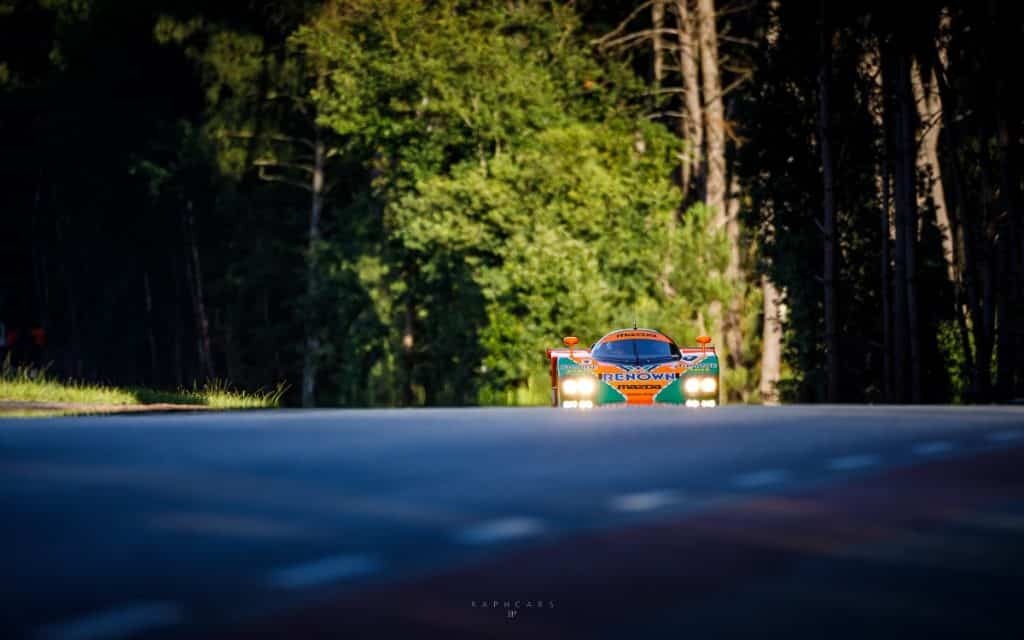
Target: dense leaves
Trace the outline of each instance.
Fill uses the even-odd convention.
[[[726,352],[725,398],[758,400],[764,274],[779,292],[785,360],[779,387],[786,400],[823,401],[831,375],[823,309],[822,33],[829,34],[829,113],[837,236],[838,363],[843,401],[983,401],[1024,396],[1024,228],[1020,163],[1024,109],[999,61],[1012,58],[1023,20],[1014,3],[924,3],[909,19],[888,3],[662,3],[620,2],[329,0],[117,3],[107,0],[0,0],[0,170],[3,174],[0,321],[10,330],[46,329],[46,345],[20,343],[8,350],[15,363],[53,364],[52,371],[86,380],[169,387],[221,377],[250,390],[290,382],[290,401],[334,405],[543,403],[547,397],[543,351],[571,333],[588,342],[633,321],[662,329],[684,343],[709,330]],[[721,92],[703,85],[697,107],[722,98],[725,210],[707,206],[708,160],[685,118],[683,71],[681,11],[715,6]]]

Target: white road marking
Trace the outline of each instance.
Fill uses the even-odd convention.
[[[738,475],[733,480],[733,485],[740,488],[756,488],[781,483],[788,477],[788,472],[784,470],[773,469],[765,470]]]
[[[879,456],[874,454],[862,454],[858,455],[854,455],[838,457],[830,460],[827,465],[828,469],[835,471],[842,471],[859,469],[869,467],[878,464],[880,460]]]
[[[1019,439],[1024,437],[1024,432],[1017,430],[1008,430],[1006,431],[1002,431],[991,433],[986,436],[987,440],[994,442],[1007,442]]]
[[[947,441],[933,441],[915,445],[912,449],[913,453],[920,456],[930,456],[948,452],[953,450],[953,445]]]
[[[354,554],[345,554],[327,557],[315,561],[278,569],[271,574],[270,581],[273,586],[283,588],[292,589],[303,588],[369,574],[379,570],[380,564],[376,559],[368,555]]]
[[[45,626],[40,631],[37,637],[47,640],[103,640],[128,637],[160,627],[170,626],[180,623],[183,618],[182,612],[176,604],[167,602],[150,602],[135,604],[90,614],[68,622]]]
[[[484,522],[470,527],[460,532],[457,537],[462,543],[478,545],[494,543],[537,535],[544,530],[543,524],[538,519],[527,517],[509,517]]]
[[[678,497],[670,490],[654,490],[652,491],[618,495],[612,498],[610,502],[610,508],[615,511],[640,512],[654,510],[675,502]]]

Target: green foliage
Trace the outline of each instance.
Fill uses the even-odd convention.
[[[339,134],[359,137],[377,174],[371,188],[382,213],[382,233],[391,249],[363,285],[370,291],[382,286],[380,267],[393,275],[386,292],[371,293],[380,320],[391,327],[390,349],[398,347],[405,309],[413,307],[416,342],[409,372],[428,403],[546,401],[548,389],[534,379],[543,368],[542,351],[570,332],[594,341],[608,329],[628,325],[636,314],[643,323],[689,338],[697,311],[723,292],[724,238],[707,233],[709,215],[701,206],[678,216],[678,191],[671,181],[677,141],[666,129],[616,105],[617,91],[589,91],[606,74],[585,48],[569,18],[532,2],[513,9],[450,2],[431,9],[414,2],[359,5],[340,22],[301,30],[295,39],[309,54],[327,61],[331,85],[314,93],[321,120]],[[371,387],[402,382],[390,366],[377,369]]]
[[[725,283],[726,238],[709,230],[714,215],[682,198],[677,186],[679,94],[650,82],[650,42],[638,38],[622,59],[604,57],[592,45],[641,3],[441,0],[318,0],[114,3],[91,0],[0,0],[0,170],[12,187],[0,191],[5,227],[0,272],[16,274],[0,287],[0,319],[16,331],[45,327],[48,344],[18,361],[56,362],[62,378],[157,388],[188,389],[209,376],[201,334],[208,333],[214,372],[251,391],[298,378],[307,352],[318,359],[317,402],[335,405],[547,403],[543,351],[571,332],[588,342],[635,319],[691,344],[697,330],[713,333],[723,358],[723,398],[756,401],[762,308],[756,278],[767,272],[780,290],[785,311],[782,396],[791,401],[819,401],[825,388],[822,309],[821,166],[818,145],[819,18],[801,2],[751,3],[719,14],[729,173],[739,190],[742,282]],[[924,401],[1006,399],[1022,382],[1020,267],[1020,103],[996,61],[1010,59],[1021,3],[951,3],[941,21],[937,4],[900,27],[894,8],[845,5],[828,14],[834,31],[831,112],[839,241],[840,362],[845,401],[883,400],[879,169],[886,133],[871,111],[877,79],[867,68],[880,39],[902,30],[915,41],[917,65],[927,71],[935,41],[948,45],[943,106],[955,127],[940,121],[942,181],[966,243],[958,303],[947,279],[934,207],[921,208],[915,271]],[[318,233],[310,240],[310,156],[316,139],[325,145],[326,198]],[[726,353],[720,332],[726,313],[736,311],[742,327],[741,354]],[[101,393],[82,384],[33,387],[45,393]],[[641,9],[629,28],[643,29],[650,12]],[[990,362],[1001,390],[989,394]],[[920,175],[918,193],[927,193],[932,176]],[[688,198],[701,199],[699,175]]]
[[[971,385],[970,376],[970,366],[965,359],[959,331],[955,321],[948,321],[940,324],[936,335],[938,349],[946,366],[946,375],[950,381],[949,400],[955,404],[963,404],[967,399],[967,395]]]

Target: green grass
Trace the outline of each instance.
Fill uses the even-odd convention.
[[[46,417],[72,416],[79,415],[89,415],[88,411],[77,411],[65,409],[33,410],[5,410],[0,407],[0,418],[23,418]]]
[[[44,369],[23,366],[13,367],[5,362],[0,369],[0,400],[25,402],[86,404],[93,405],[143,405],[160,403],[186,405],[199,405],[216,409],[245,409],[277,407],[287,387],[282,383],[273,391],[250,392],[234,390],[225,381],[215,380],[187,389],[170,391],[141,388],[120,388],[69,380],[60,380],[52,376]]]

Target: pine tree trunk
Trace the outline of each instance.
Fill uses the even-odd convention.
[[[952,229],[954,254],[957,276],[956,286],[954,290],[957,307],[957,318],[965,364],[971,379],[970,399],[975,401],[981,398],[987,386],[982,378],[983,370],[979,364],[981,356],[976,342],[973,346],[969,336],[968,318],[975,331],[979,329],[982,315],[979,288],[978,266],[974,258],[978,251],[975,238],[973,217],[967,205],[964,175],[959,156],[964,147],[961,140],[959,124],[955,116],[957,108],[956,99],[946,80],[946,69],[943,59],[943,51],[937,46],[931,50],[931,65],[935,73],[936,87],[940,101],[943,126],[952,197],[947,203]]]
[[[144,306],[146,314],[146,326],[147,342],[149,351],[151,368],[150,379],[150,385],[159,386],[160,370],[158,366],[158,361],[157,348],[154,325],[152,293],[148,271],[143,271],[143,286]]]
[[[172,302],[173,310],[171,326],[172,336],[172,352],[174,379],[176,388],[181,388],[184,383],[184,370],[182,346],[182,315],[181,300],[182,296],[181,287],[181,279],[177,277],[179,271],[177,262],[172,255],[170,265],[173,283],[173,298]]]
[[[881,52],[878,48],[867,50],[861,62],[861,73],[873,79],[874,85],[870,98],[870,110],[874,125],[881,134],[882,143],[876,162],[876,185],[879,202],[880,276],[881,303],[882,353],[881,389],[883,402],[893,402],[893,396],[892,279],[891,231],[892,225],[891,168],[888,138],[884,114],[886,107],[886,87],[880,72]]]
[[[941,112],[941,106],[935,86],[934,72],[929,68],[927,73],[928,83],[924,83],[925,71],[916,61],[912,66],[912,85],[914,101],[918,110],[918,118],[923,129],[923,134],[918,156],[918,171],[929,178],[932,206],[935,212],[937,226],[941,234],[943,255],[949,281],[955,283],[956,279],[952,229],[947,209],[938,152]],[[918,198],[918,208],[923,211],[929,206],[922,196]]]
[[[665,5],[665,0],[653,0],[651,7],[652,21],[652,25],[654,32],[652,40],[653,60],[652,70],[653,74],[653,81],[656,88],[660,88],[664,79],[664,42],[662,34],[662,29],[664,29]]]
[[[836,217],[834,191],[834,168],[831,145],[830,101],[832,66],[832,34],[825,17],[825,1],[821,0],[819,5],[821,23],[819,43],[820,51],[818,80],[819,96],[819,143],[823,172],[823,237],[824,271],[823,275],[826,364],[827,381],[826,400],[832,403],[840,401],[839,333],[838,328],[838,302],[836,291],[838,280],[838,262]]]
[[[993,401],[992,359],[996,345],[996,312],[997,294],[996,287],[998,260],[998,249],[995,238],[990,236],[993,232],[993,221],[998,215],[999,206],[996,190],[996,180],[993,174],[989,143],[993,138],[993,132],[986,117],[982,115],[979,119],[980,156],[978,164],[981,190],[981,219],[972,231],[977,249],[974,255],[980,279],[981,299],[981,314],[973,318],[977,360],[977,374],[979,382],[979,400],[984,403]]]
[[[319,270],[318,257],[320,234],[320,224],[324,203],[324,177],[326,158],[326,151],[322,133],[318,127],[314,143],[314,152],[311,187],[311,205],[308,232],[306,263],[306,306],[304,322],[305,335],[304,342],[301,397],[302,406],[307,408],[315,406],[317,362],[320,350],[318,313],[319,281]]]
[[[894,221],[893,225],[895,232],[893,270],[892,331],[893,399],[898,403],[908,402],[907,371],[909,359],[907,276],[907,244],[905,240],[907,208],[905,173],[903,169],[907,162],[914,162],[906,157],[905,140],[901,130],[903,123],[899,106],[898,88],[899,84],[899,68],[898,53],[891,42],[884,42],[881,51],[881,58],[884,94],[884,112],[887,164],[893,168]]]
[[[778,384],[781,374],[781,350],[782,328],[780,314],[779,293],[774,284],[767,275],[762,275],[761,280],[763,299],[763,324],[760,393],[763,404],[775,405],[779,403]]]
[[[994,399],[998,402],[1006,402],[1012,399],[1014,371],[1014,335],[1013,328],[1016,321],[1013,317],[1014,305],[1013,289],[1016,285],[1014,275],[1012,249],[1014,242],[1014,233],[1008,220],[1004,225],[997,244],[998,284],[996,299],[996,359],[997,367]]]
[[[882,320],[883,346],[882,361],[883,365],[882,380],[883,398],[885,402],[891,402],[893,398],[893,378],[892,355],[893,348],[892,329],[891,286],[890,279],[891,263],[890,246],[891,248],[890,231],[891,226],[890,207],[891,200],[890,171],[887,160],[884,156],[878,167],[881,196],[880,218],[881,258],[880,270],[881,274]]]
[[[728,180],[729,187],[727,196],[725,225],[729,246],[728,261],[725,275],[726,279],[735,289],[729,301],[724,320],[724,337],[727,349],[728,364],[731,368],[738,369],[744,366],[742,327],[742,311],[741,307],[744,296],[744,289],[740,267],[739,224],[739,189],[738,178],[733,171]]]
[[[44,187],[44,173],[41,168],[36,184],[31,211],[31,254],[34,291],[37,301],[40,326],[49,332],[51,328],[51,317],[49,295],[49,272],[40,224],[40,219],[42,215],[42,203]],[[43,354],[44,361],[48,361],[48,353]]]
[[[705,204],[711,209],[715,228],[725,230],[729,247],[729,259],[725,276],[734,297],[714,306],[725,309],[722,326],[727,359],[732,366],[739,366],[741,358],[742,338],[736,297],[740,288],[739,269],[739,225],[728,203],[725,149],[725,129],[723,95],[719,71],[718,46],[714,0],[697,0],[700,59],[700,70],[702,81],[706,138]]]
[[[1000,74],[995,82],[997,97],[995,104],[996,138],[999,161],[1000,187],[1006,212],[999,234],[1000,273],[1001,279],[997,334],[997,400],[1004,402],[1024,396],[1024,206],[1020,189],[1021,166],[1019,161],[1020,131],[1015,131],[1007,112],[1007,104],[1014,104],[1006,86],[1007,79]]]
[[[717,39],[714,0],[697,0],[700,59],[700,71],[703,83],[704,113],[707,145],[706,154],[707,163],[704,200],[708,207],[712,209],[718,228],[723,228],[727,213],[725,209],[726,185],[724,129],[724,111],[719,72]]]
[[[214,377],[208,315],[206,309],[204,298],[200,257],[195,232],[193,205],[191,199],[186,205],[185,229],[187,244],[187,253],[185,261],[186,273],[192,298],[194,319],[197,333],[197,353],[200,375],[209,380]]]
[[[992,260],[988,256],[980,262],[979,267],[981,282],[982,309],[981,322],[976,323],[977,327],[974,333],[975,337],[979,386],[979,400],[985,403],[993,401],[993,390],[991,366],[995,347],[994,333],[995,329],[995,277]]]
[[[698,65],[699,50],[697,41],[694,37],[695,28],[694,17],[688,6],[690,0],[675,0],[677,25],[678,57],[683,87],[682,121],[681,125],[684,142],[681,165],[681,184],[684,202],[688,197],[693,184],[701,182],[700,155],[703,144],[703,110],[701,104]]]
[[[909,348],[911,376],[911,402],[921,403],[921,373],[920,330],[918,318],[917,291],[916,249],[918,233],[918,218],[916,204],[916,175],[917,159],[915,119],[916,113],[911,85],[911,54],[905,47],[901,47],[898,59],[898,97],[900,125],[899,129],[901,150],[898,155],[900,159],[898,183],[904,185],[897,199],[898,207],[901,199],[904,210],[903,220],[905,227],[902,240],[906,244],[905,255],[905,267]]]
[[[71,343],[65,348],[64,359],[64,377],[81,379],[83,374],[82,343],[78,319],[77,302],[74,289],[73,272],[68,270],[67,266],[68,258],[74,254],[66,242],[63,219],[59,211],[56,215],[55,225],[56,241],[62,258],[59,263],[59,275],[64,285],[65,313],[68,320],[68,335]]]

